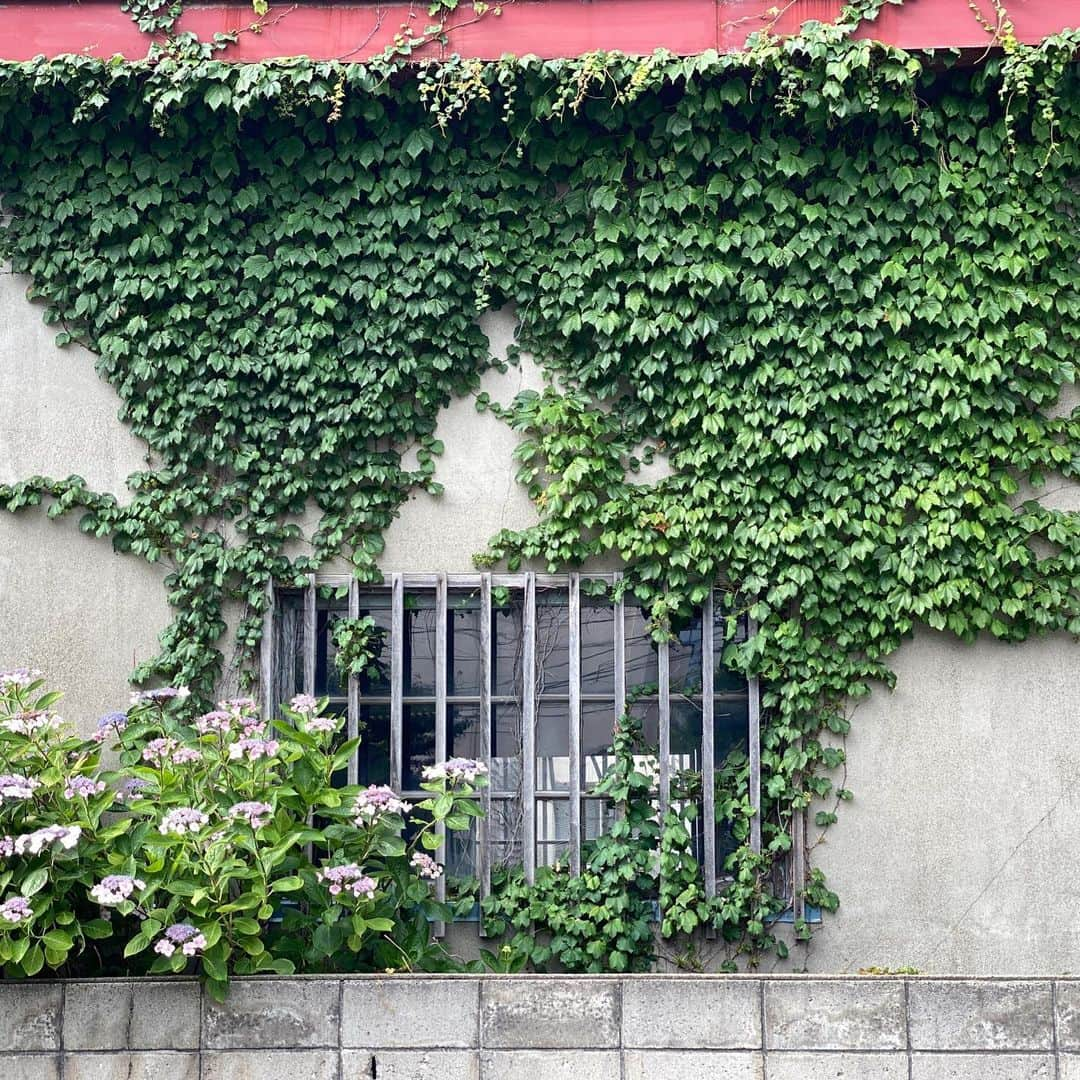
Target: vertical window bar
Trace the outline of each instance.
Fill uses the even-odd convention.
[[[348,678],[347,729],[347,738],[351,740],[356,738],[359,732],[359,676],[351,673]],[[354,620],[359,618],[359,583],[354,576],[349,582],[348,611],[349,618]],[[358,755],[355,751],[350,757],[347,766],[347,784],[353,785],[358,783]]]
[[[751,850],[760,854],[762,843],[761,812],[760,711],[760,684],[759,677],[755,675],[748,679],[748,706],[749,728],[748,735],[750,802],[753,813],[751,821]],[[751,618],[748,622],[748,636],[753,637],[757,632],[757,623]]]
[[[704,848],[704,886],[706,899],[713,899],[716,894],[717,867],[716,852],[714,713],[714,602],[713,591],[711,587],[702,608],[702,821]]]
[[[314,574],[309,574],[304,596],[304,682],[303,693],[314,696],[315,692],[316,672],[317,634],[318,617],[317,610],[317,588]]]
[[[526,575],[523,609],[523,638],[522,729],[523,738],[522,757],[523,859],[525,880],[531,885],[535,879],[536,851],[536,817],[535,794],[536,744],[535,718],[536,664],[535,650],[536,630],[535,574],[529,571]]]
[[[805,809],[795,809],[792,815],[793,847],[792,870],[792,909],[795,920],[805,919],[805,899],[803,892],[806,880],[806,824]]]
[[[625,670],[625,638],[624,603],[620,592],[614,603],[613,618],[615,711],[617,719],[621,719],[626,707]],[[617,589],[622,579],[621,571],[614,574],[614,585]]]
[[[390,784],[394,790],[400,792],[403,784],[403,712],[404,640],[404,594],[402,574],[394,573],[391,578],[391,693],[390,716]]]
[[[267,724],[271,721],[278,703],[274,701],[275,645],[275,590],[273,580],[269,579],[265,591],[266,606],[262,617],[262,635],[260,645],[260,685],[262,701],[262,718]]]
[[[570,865],[572,875],[579,875],[581,870],[581,689],[580,640],[580,574],[571,573],[568,586],[568,655],[569,659],[568,676],[569,706],[568,710],[569,738],[568,742]]]
[[[480,641],[481,663],[480,698],[480,756],[489,767],[489,782],[482,788],[481,799],[483,814],[477,821],[477,838],[481,900],[486,899],[491,893],[491,857],[488,833],[488,823],[491,813],[491,702],[492,640],[491,579],[490,572],[481,575],[480,592]],[[481,936],[486,936],[483,918],[481,913],[480,928]]]
[[[447,581],[445,572],[440,572],[437,577],[436,594],[435,690],[435,762],[440,763],[447,759],[447,642]],[[447,855],[446,832],[444,824],[438,824],[437,829],[441,843],[436,857],[445,868]],[[446,899],[446,876],[444,872],[436,881],[436,896],[441,903]],[[445,932],[445,923],[435,922],[433,929],[436,937],[441,937]]]
[[[670,799],[670,698],[669,653],[668,641],[666,639],[659,644],[658,658],[659,704],[659,798],[661,827],[669,805]]]

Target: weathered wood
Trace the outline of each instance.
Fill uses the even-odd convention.
[[[316,578],[314,574],[308,574],[308,583],[304,592],[304,666],[304,694],[315,696],[316,684],[317,630],[318,623]]]
[[[568,714],[569,846],[571,875],[579,875],[581,870],[581,683],[580,660],[580,581],[578,573],[570,573],[568,587]]]
[[[531,572],[526,575],[524,591],[523,618],[522,748],[523,869],[526,881],[531,884],[535,879],[536,853],[535,786],[536,768],[535,741],[536,705],[535,699],[536,681],[536,591],[535,577]]]
[[[260,674],[261,714],[263,720],[268,723],[272,720],[278,703],[274,699],[274,689],[275,685],[274,674],[277,669],[275,653],[275,609],[276,597],[273,579],[267,581],[265,589],[266,606],[262,618],[262,634],[260,644]]]
[[[359,677],[351,672],[348,677],[347,736],[350,740],[356,738],[359,732],[359,700],[360,694]],[[359,583],[354,577],[349,583],[348,611],[350,619],[357,619],[359,615]],[[350,785],[358,783],[358,754],[354,751],[347,764],[347,781]]]
[[[492,806],[491,787],[491,759],[492,755],[491,736],[492,630],[491,593],[491,575],[485,572],[480,579],[480,636],[481,668],[479,718],[480,726],[480,757],[489,767],[489,782],[481,790],[481,805],[484,813],[477,821],[477,850],[481,900],[486,899],[491,893],[491,857],[489,839],[489,824]],[[481,914],[480,929],[481,936],[486,936],[484,921]]]
[[[389,748],[390,784],[395,791],[401,791],[403,784],[403,699],[404,661],[404,592],[402,574],[394,573],[391,579],[391,649],[390,744]]]
[[[447,613],[448,606],[446,573],[439,573],[436,580],[436,603],[435,608],[436,624],[435,665],[435,763],[441,763],[447,760]],[[441,822],[436,828],[441,841],[437,854],[438,861],[445,866],[447,851],[445,826]],[[445,873],[436,880],[436,896],[439,901],[446,901],[446,877]],[[432,928],[437,938],[445,933],[445,924],[437,921]]]
[[[704,858],[704,884],[706,897],[710,899],[716,896],[717,869],[715,813],[715,756],[714,735],[715,731],[714,674],[714,591],[710,589],[702,610],[702,818]]]

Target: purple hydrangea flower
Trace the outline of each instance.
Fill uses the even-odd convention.
[[[165,687],[133,692],[129,698],[132,705],[170,700],[175,699],[182,700],[190,696],[190,689],[185,686],[178,687]]]
[[[130,778],[125,780],[117,792],[117,800],[123,802],[130,799],[139,797],[140,794],[150,786],[147,781],[139,778]]]
[[[166,812],[158,828],[159,834],[181,836],[187,833],[195,833],[201,830],[209,821],[208,815],[202,811],[194,808],[179,807]]]
[[[190,764],[200,760],[202,756],[197,748],[181,746],[172,752],[171,759],[172,763],[176,765]]]
[[[70,778],[64,792],[65,798],[70,799],[78,797],[89,798],[104,791],[106,786],[104,781],[96,781],[89,777],[83,776],[75,776]]]
[[[356,899],[370,899],[377,887],[376,880],[365,874],[356,863],[325,868],[317,872],[317,880],[327,883],[328,892],[335,897],[347,891]]]
[[[2,774],[0,778],[0,804],[6,799],[15,801],[31,798],[35,790],[41,786],[41,781],[15,774]]]
[[[141,755],[143,760],[149,763],[160,767],[166,765],[178,744],[173,738],[160,737],[152,740],[144,747]]]
[[[37,830],[31,833],[17,836],[14,841],[14,852],[19,855],[30,854],[37,855],[46,847],[58,842],[63,849],[69,850],[77,844],[81,836],[81,826],[67,826],[52,825]]]
[[[120,735],[125,729],[128,722],[127,714],[122,712],[112,712],[104,715],[97,721],[97,729],[92,736],[95,742],[103,742],[110,737],[113,732]]]
[[[271,804],[255,801],[248,801],[235,804],[229,809],[229,816],[235,818],[246,818],[252,829],[257,829],[265,825],[273,810]]]
[[[408,803],[400,799],[390,787],[372,785],[358,794],[354,805],[355,823],[359,825],[369,824],[370,820],[381,814],[406,814],[411,807]]]
[[[33,682],[41,677],[41,673],[38,669],[22,668],[0,671],[0,692],[15,688],[20,688]]]
[[[168,927],[155,944],[154,951],[159,954],[170,958],[179,947],[184,955],[189,957],[196,956],[207,947],[206,937],[190,924],[180,923]]]
[[[136,890],[145,888],[145,883],[139,879],[124,875],[108,875],[100,883],[91,888],[90,895],[93,899],[103,906],[115,906],[130,899]]]
[[[445,762],[423,768],[423,778],[427,781],[449,780],[453,782],[458,781],[469,783],[474,782],[478,776],[486,774],[488,770],[484,762],[477,760],[462,758],[453,758]]]
[[[416,868],[419,876],[433,880],[439,878],[443,872],[442,866],[426,853],[417,851],[413,855],[411,859],[411,865]]]
[[[203,735],[214,733],[225,734],[232,729],[234,716],[230,712],[220,709],[202,715],[195,720],[194,725],[197,731]]]
[[[28,901],[22,897],[14,897],[0,904],[0,920],[12,924],[30,920],[33,914]]]
[[[233,760],[244,758],[250,761],[254,761],[264,757],[269,758],[275,757],[279,749],[279,741],[272,739],[266,740],[254,738],[243,738],[229,747],[229,757]]]
[[[14,841],[13,837],[6,835],[0,837],[0,858],[9,858],[15,853]]]

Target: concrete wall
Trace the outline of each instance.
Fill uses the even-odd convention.
[[[0,985],[0,1075],[6,1080],[242,1080],[705,1080],[1015,1080],[1078,1080],[1080,1076],[1080,981],[986,981],[877,978],[651,977],[606,978],[357,976],[329,978],[239,980],[223,1007],[201,997],[195,982],[143,980]]]
[[[827,920],[809,950],[794,961],[814,971],[854,971],[866,966],[915,967],[931,973],[1053,974],[1080,971],[1080,929],[1075,914],[1080,882],[1080,752],[1075,735],[1077,645],[1065,637],[1010,648],[987,640],[970,647],[925,630],[897,653],[898,688],[892,695],[882,689],[857,707],[845,783],[856,795],[812,855],[842,899],[841,912]],[[86,725],[126,700],[126,677],[135,663],[154,652],[156,635],[169,619],[160,582],[166,569],[114,554],[107,543],[78,534],[75,519],[56,523],[33,510],[17,517],[0,514],[0,667],[34,664],[68,692],[66,713]],[[24,298],[25,280],[0,273],[0,480],[79,472],[95,487],[123,495],[126,475],[144,466],[146,449],[116,420],[119,399],[94,373],[92,356],[80,348],[57,349],[38,309]],[[515,479],[514,433],[489,414],[477,414],[471,400],[460,400],[444,411],[437,429],[447,448],[437,467],[446,495],[413,497],[387,535],[384,569],[469,571],[472,555],[500,527],[522,527],[534,520],[534,509]],[[534,365],[486,377],[484,388],[503,401],[541,381]],[[503,353],[513,333],[513,315],[505,310],[484,319],[494,353]],[[1058,506],[1080,506],[1074,487],[1056,484],[1046,500]]]

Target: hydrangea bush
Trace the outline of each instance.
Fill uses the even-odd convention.
[[[434,897],[434,884],[444,871],[435,858],[445,830],[466,829],[481,810],[475,793],[486,780],[484,763],[458,758],[427,770],[422,787],[430,796],[413,806],[384,786],[350,786],[340,782],[360,740],[341,739],[342,718],[327,714],[327,700],[298,695],[268,724],[249,698],[229,699],[199,715],[182,687],[134,693],[127,713],[108,713],[90,738],[80,738],[51,711],[59,695],[46,692],[36,672],[0,673],[0,956],[10,977],[61,968],[92,939],[116,938],[128,972],[201,972],[212,994],[222,997],[232,973],[450,969],[456,962],[431,935],[431,923],[455,914]],[[114,768],[104,769],[100,755],[107,746],[115,755]]]

